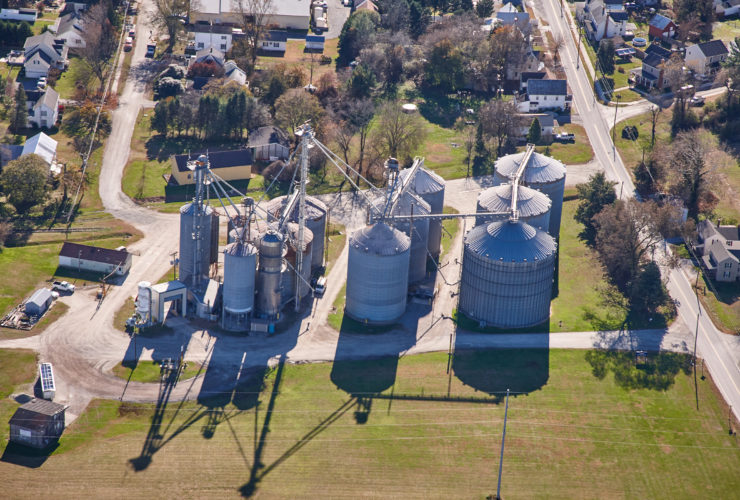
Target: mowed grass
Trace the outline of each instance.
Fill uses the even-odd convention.
[[[634,367],[632,356],[589,351],[506,350],[456,353],[447,375],[448,353],[330,364],[288,365],[269,370],[264,384],[250,383],[242,388],[251,394],[237,392],[225,407],[171,402],[161,413],[161,424],[152,424],[154,405],[123,404],[116,401],[97,401],[64,433],[59,447],[43,466],[44,481],[37,481],[39,471],[0,462],[5,494],[10,497],[43,495],[53,483],[56,498],[79,497],[80,491],[94,492],[94,497],[151,496],[166,491],[168,496],[298,498],[376,497],[381,498],[483,498],[495,492],[504,409],[502,394],[508,386],[514,393],[509,402],[502,496],[508,497],[617,498],[735,497],[740,484],[736,466],[740,461],[740,446],[727,432],[727,409],[708,380],[693,379],[685,357],[666,353],[643,368]]]
[[[444,259],[451,247],[460,228],[461,223],[461,219],[447,219],[442,221],[443,231],[442,229],[441,247],[439,261],[443,264]],[[454,214],[460,212],[452,207],[446,206],[443,209],[443,213]]]
[[[37,354],[28,350],[0,350],[0,456],[7,445],[7,438],[9,434],[9,426],[8,422],[11,416],[20,405],[9,397],[19,385],[33,382],[36,377],[37,369]]]
[[[713,23],[713,32],[712,34],[714,39],[720,39],[728,43],[735,40],[734,39],[740,36],[740,20],[736,19],[729,19],[718,22]]]
[[[536,147],[536,151],[543,154],[548,154],[554,158],[568,165],[572,165],[588,163],[593,157],[593,150],[585,130],[582,126],[574,124],[564,124],[557,127],[554,133],[573,133],[576,141],[563,143],[559,142],[554,142],[548,145],[541,145]],[[523,152],[526,150],[526,146],[519,146],[516,151]]]
[[[643,147],[649,147],[651,136],[651,120],[650,113],[645,113],[637,116],[617,123],[615,134],[617,148],[626,167],[630,171],[642,161]],[[665,109],[660,115],[656,127],[656,144],[670,142],[671,138],[670,131],[671,111]],[[623,138],[621,134],[625,126],[636,126],[638,130],[638,138],[634,141],[629,139]],[[647,159],[649,151],[646,151],[645,158]]]

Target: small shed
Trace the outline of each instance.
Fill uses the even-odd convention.
[[[43,449],[57,441],[62,434],[65,426],[65,416],[66,406],[53,402],[40,399],[33,399],[20,407],[12,417],[9,423],[10,429],[10,442],[35,448]]]
[[[316,35],[306,35],[306,49],[311,50],[315,50],[322,51],[324,50],[325,38],[324,36]]]
[[[257,128],[249,131],[247,147],[251,149],[254,159],[258,161],[275,161],[272,159],[277,159],[288,160],[290,153],[290,137],[287,132],[278,127],[269,125]]]
[[[25,313],[31,316],[41,316],[47,311],[53,301],[53,297],[51,291],[45,288],[43,288],[36,291],[26,302],[24,308]]]
[[[81,271],[87,271],[108,274],[114,273],[119,276],[125,275],[130,269],[132,262],[132,254],[128,253],[125,249],[110,249],[86,245],[66,241],[63,245],[59,255],[59,266]]]
[[[286,31],[275,30],[271,30],[263,35],[259,48],[264,51],[277,52],[285,52],[287,49],[287,45],[288,35]]]

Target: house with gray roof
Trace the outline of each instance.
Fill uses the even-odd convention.
[[[734,225],[715,225],[709,220],[702,220],[697,226],[697,240],[694,245],[694,249],[701,258],[701,263],[713,279],[719,282],[734,282],[740,278],[740,226]]]
[[[42,93],[33,95],[29,93],[27,103],[28,113],[28,122],[33,126],[41,128],[51,128],[56,124],[58,117],[59,95],[53,88],[47,87]]]
[[[567,81],[564,79],[529,79],[527,85],[527,105],[520,106],[520,110],[527,112],[536,112],[544,110],[555,110],[564,111],[569,108],[573,97],[567,93]]]
[[[727,58],[729,54],[729,50],[722,40],[717,39],[697,44],[687,47],[685,54],[685,65],[697,75],[703,77],[712,75],[718,71],[721,65]]]
[[[55,34],[55,38],[64,40],[67,46],[71,49],[87,47],[84,37],[83,22],[82,14],[78,12],[72,12],[58,18],[50,28],[50,31]]]
[[[49,70],[53,68],[62,70],[66,69],[68,62],[68,47],[63,39],[58,39],[48,31],[39,35],[26,38],[24,46],[24,67],[27,78],[38,78],[48,76]]]
[[[671,19],[660,14],[655,14],[649,22],[649,36],[656,38],[671,38],[676,34],[677,26]]]
[[[628,16],[621,2],[611,2],[608,0],[589,0],[577,4],[576,15],[577,19],[582,22],[585,28],[587,37],[591,40],[595,42],[619,36],[624,36],[627,30],[627,26]]]

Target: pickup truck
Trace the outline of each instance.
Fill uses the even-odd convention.
[[[149,58],[153,58],[155,54],[156,46],[155,44],[151,43],[147,45],[147,50],[145,56],[145,57]]]
[[[572,133],[557,133],[554,138],[556,141],[563,142],[575,142],[575,135]]]
[[[75,285],[71,284],[66,281],[54,281],[52,285],[52,290],[69,293],[74,293],[75,289]]]
[[[326,277],[320,277],[316,282],[315,289],[314,287],[315,296],[317,297],[321,297],[324,295],[326,288],[326,284],[327,280]]]

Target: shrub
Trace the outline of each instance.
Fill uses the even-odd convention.
[[[159,98],[164,98],[173,96],[178,95],[184,91],[183,85],[181,81],[170,77],[164,77],[159,80],[157,84],[156,91]]]
[[[175,64],[170,64],[165,70],[160,73],[158,78],[163,78],[167,77],[177,79],[181,79],[186,77],[187,71],[185,67]]]
[[[187,76],[190,80],[196,77],[209,77],[214,76],[219,77],[223,76],[224,72],[223,68],[217,64],[212,62],[208,62],[206,63],[195,63],[191,65],[188,71]]]

